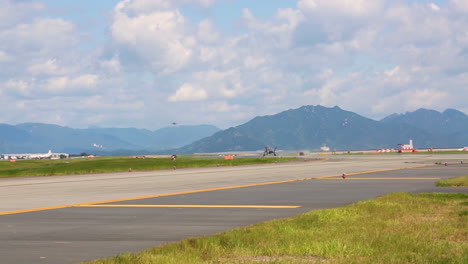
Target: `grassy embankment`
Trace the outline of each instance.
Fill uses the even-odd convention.
[[[4,161],[0,162],[0,178],[22,176],[45,176],[60,175],[83,174],[111,172],[120,172],[127,171],[131,168],[134,171],[144,171],[165,169],[180,168],[207,167],[222,166],[232,166],[281,162],[297,160],[294,158],[276,158],[271,157],[265,158],[236,158],[232,160],[225,160],[222,158],[195,158],[188,156],[178,156],[177,160],[173,161],[169,158],[147,158],[143,159],[139,158],[121,157],[102,157],[86,159],[48,160],[25,160],[13,162]]]
[[[123,254],[116,257],[91,262],[87,264],[106,264],[117,263],[121,264],[194,263],[461,263],[468,263],[468,194],[447,194],[443,193],[425,194],[394,193],[371,200],[359,202],[343,207],[332,209],[316,210],[290,218],[271,221],[233,230],[207,237],[193,238],[147,250],[137,254]]]
[[[453,154],[468,155],[468,152],[466,151],[450,150],[452,151],[439,151],[436,150],[432,151],[428,151],[408,152],[400,152],[402,153],[396,152],[352,152],[348,153],[344,152],[345,153],[340,153],[340,155],[389,155],[425,155],[432,154],[436,155],[441,154]]]
[[[468,176],[461,176],[463,177],[458,177],[445,180],[443,180],[436,182],[436,185],[440,187],[468,187]]]

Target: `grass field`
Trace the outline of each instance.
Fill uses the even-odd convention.
[[[58,160],[23,160],[14,162],[0,161],[0,178],[23,176],[45,176],[60,175],[83,174],[127,171],[130,169],[133,171],[144,171],[166,169],[179,168],[202,167],[225,166],[232,166],[293,161],[297,158],[281,158],[277,157],[259,158],[236,158],[232,160],[225,160],[222,158],[197,158],[190,156],[178,156],[177,161],[172,161],[169,157],[159,158],[149,158],[113,157],[86,158]]]
[[[442,154],[440,155],[447,154],[454,154],[467,155],[468,157],[468,152],[466,151],[451,150],[449,151],[439,151],[435,150],[433,151],[428,151],[408,152],[400,152],[402,153],[396,152],[378,152],[380,153],[372,152],[352,152],[348,153],[344,152],[345,153],[340,153],[340,155],[426,155],[431,154],[435,155]]]
[[[463,177],[458,177],[445,180],[438,181],[436,184],[436,186],[443,187],[468,187],[468,176],[461,176]]]
[[[193,238],[147,250],[137,254],[123,254],[119,256],[87,263],[92,264],[117,264],[224,263],[422,263],[468,263],[468,194],[448,194],[442,193],[424,194],[394,193],[371,200],[359,202],[348,206],[332,209],[316,210],[290,218],[275,220],[229,231],[207,237]]]

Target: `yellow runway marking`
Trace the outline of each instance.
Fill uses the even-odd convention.
[[[101,201],[57,206],[37,208],[11,211],[0,212],[0,216],[3,215],[7,215],[24,213],[41,211],[48,210],[61,209],[74,207],[78,207],[84,205],[93,205],[127,201],[171,196],[190,194],[205,192],[224,190],[260,186],[270,185],[283,183],[287,183],[317,179],[323,179],[341,176],[341,174],[331,175],[298,179],[268,182],[252,184],[232,186],[222,187],[180,192],[161,194],[117,199]],[[423,165],[419,166],[408,167],[389,169],[368,171],[353,173],[347,173],[348,176],[353,175],[366,174],[380,172],[393,171],[407,169],[413,169],[427,167],[433,165]]]
[[[300,206],[289,206],[267,205],[158,205],[150,204],[152,205],[138,204],[114,204],[110,205],[81,205],[78,207],[124,207],[147,208],[245,208],[268,209],[292,209],[302,207]]]
[[[391,177],[384,178],[386,177],[378,178],[360,178],[348,177],[350,178],[346,178],[346,180],[437,180],[442,178],[422,178],[402,178],[397,177],[389,178]],[[326,178],[326,180],[342,180],[341,176],[340,178]]]
[[[464,166],[458,166],[458,167],[455,165],[453,165],[449,167],[435,167],[431,169],[435,169],[444,170],[451,169],[468,169],[468,167]]]
[[[82,203],[78,204],[72,204],[60,206],[43,207],[39,208],[27,209],[10,211],[0,212],[0,216],[3,215],[7,215],[24,213],[41,211],[50,210],[61,209],[75,207],[86,204],[87,203]]]

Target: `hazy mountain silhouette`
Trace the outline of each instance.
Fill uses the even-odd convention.
[[[468,145],[467,139],[468,131],[468,116],[458,111],[450,109],[442,113],[432,110],[420,110],[402,115],[392,115],[379,122],[342,109],[336,106],[332,108],[319,106],[304,106],[297,109],[291,109],[274,115],[257,117],[244,124],[222,131],[174,151],[181,153],[237,151],[242,150],[257,150],[262,149],[264,145],[276,146],[280,149],[287,150],[316,150],[325,144],[332,149],[343,150],[354,150],[388,148],[396,148],[398,143],[407,143],[410,138],[414,140],[416,147],[457,147],[463,145]],[[444,131],[452,136],[443,136],[440,131]]]
[[[56,152],[78,153],[83,152],[113,155],[130,155],[154,153],[174,153],[178,154],[261,150],[266,144],[284,150],[317,150],[325,144],[333,150],[356,150],[390,148],[397,148],[399,143],[406,143],[412,138],[416,148],[464,147],[468,145],[468,115],[450,108],[441,113],[434,110],[421,109],[403,114],[393,114],[379,121],[373,120],[343,109],[337,106],[331,108],[319,106],[305,106],[295,109],[291,109],[272,115],[256,117],[244,124],[224,130],[209,125],[191,126],[171,126],[154,131],[132,128],[100,128],[78,129],[47,124],[33,123],[20,124],[15,126],[0,123],[0,153],[27,152],[45,152],[50,149]]]
[[[169,148],[180,147],[219,131],[216,127],[207,125],[193,126],[175,126],[152,131],[144,129],[128,128],[99,128],[77,129],[55,125],[38,123],[25,123],[14,126],[5,124],[0,124],[0,153],[37,152],[47,152],[49,149],[55,152],[64,152],[77,154],[82,152],[95,153],[137,153],[141,152],[148,153]]]

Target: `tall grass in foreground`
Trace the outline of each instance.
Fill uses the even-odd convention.
[[[89,262],[95,264],[105,264],[116,263],[120,264],[179,263],[422,263],[468,263],[468,194],[447,194],[443,193],[425,194],[394,193],[372,200],[364,201],[340,208],[313,211],[291,218],[275,220],[206,237],[188,239],[141,252],[137,254],[123,254],[117,257]]]
[[[467,187],[468,185],[468,176],[462,176],[460,177],[452,178],[436,182],[436,186],[443,187]]]
[[[222,158],[194,158],[190,156],[180,156],[175,162],[168,158],[151,158],[141,159],[126,157],[103,157],[88,159],[47,160],[23,160],[15,162],[10,162],[4,161],[0,162],[0,178],[4,177],[27,176],[46,176],[59,175],[82,174],[113,172],[124,172],[130,169],[133,171],[143,171],[167,169],[178,168],[208,167],[219,166],[230,166],[271,163],[298,160],[295,158],[282,158],[278,157],[258,158],[236,158],[233,160],[225,160]]]

